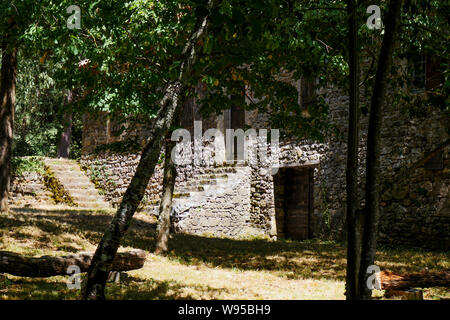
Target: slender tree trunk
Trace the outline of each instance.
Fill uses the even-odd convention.
[[[359,226],[357,222],[357,212],[359,204],[358,197],[358,183],[357,179],[358,161],[359,129],[359,55],[356,12],[356,0],[347,0],[348,27],[349,49],[349,61],[350,79],[349,96],[349,118],[347,152],[346,185],[346,189],[347,197],[346,202],[347,206],[346,211],[347,241],[347,260],[346,283],[346,295],[348,300],[354,300],[357,298],[358,282],[358,275],[360,260]]]
[[[381,48],[371,103],[367,143],[366,166],[365,205],[365,213],[361,252],[361,260],[359,278],[359,298],[364,299],[370,299],[372,291],[367,284],[367,279],[371,274],[366,272],[368,267],[374,264],[376,249],[378,227],[379,205],[379,193],[380,149],[381,145],[380,140],[380,134],[382,123],[382,112],[388,81],[388,75],[392,62],[392,57],[395,39],[398,31],[402,2],[402,0],[391,0],[389,6],[385,22],[386,27]]]
[[[167,135],[166,139],[164,171],[162,196],[159,211],[159,216],[158,233],[155,254],[165,254],[168,250],[168,244],[170,233],[170,228],[171,222],[170,217],[172,209],[173,196],[175,185],[176,175],[177,173],[175,164],[172,158],[172,151],[176,144],[175,142],[171,140],[172,132]],[[183,125],[182,121],[185,109],[193,108],[189,104],[193,102],[189,99],[183,102],[183,106],[178,115],[178,119],[176,120],[179,125]]]
[[[175,183],[176,173],[176,169],[174,164],[171,158],[171,151],[175,144],[174,142],[170,140],[170,135],[166,140],[165,161],[164,168],[163,189],[160,207],[159,212],[159,217],[158,234],[156,248],[155,253],[157,254],[166,253],[168,250],[168,243],[170,231],[170,217],[172,206],[172,202]]]
[[[196,31],[187,42],[183,51],[183,60],[181,64],[178,80],[170,82],[167,86],[165,92],[160,104],[160,108],[153,134],[143,151],[137,168],[134,176],[124,195],[120,205],[113,220],[106,231],[95,253],[88,272],[87,282],[83,292],[83,299],[105,299],[104,290],[108,275],[122,238],[129,226],[132,218],[145,193],[149,180],[153,173],[160,156],[160,152],[169,129],[174,123],[175,115],[178,114],[182,103],[182,97],[185,90],[184,84],[191,71],[192,66],[196,59],[198,53],[197,44],[206,34],[211,10],[216,2],[215,0],[210,0],[209,5],[209,13],[203,18]]]
[[[59,142],[58,147],[57,158],[69,158],[71,141],[72,141],[72,112],[68,111],[64,113],[63,120],[63,130],[61,133]],[[73,92],[70,90],[67,95],[65,101],[65,105],[70,105],[73,100]]]
[[[17,48],[7,48],[7,43],[6,41],[1,44],[2,55],[1,68],[0,93],[0,212],[4,212],[8,211],[8,196],[10,185],[10,167],[12,152],[13,129],[15,106],[16,71],[17,67]]]

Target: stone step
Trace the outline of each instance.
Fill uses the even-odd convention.
[[[108,203],[104,203],[97,201],[78,201],[80,202],[75,202],[77,203],[77,207],[81,208],[98,209],[110,208],[110,206]]]
[[[223,173],[213,174],[207,173],[209,174],[199,174],[195,176],[188,179],[189,181],[193,181],[212,180],[225,180],[229,178],[229,173]]]
[[[51,169],[55,176],[65,177],[78,178],[88,178],[85,174],[79,171],[56,171]]]
[[[204,187],[202,186],[189,186],[191,187],[186,187],[177,189],[177,193],[184,194],[192,192],[200,192],[204,191]]]
[[[25,185],[18,188],[17,187],[14,191],[18,193],[38,193],[40,194],[46,192],[46,190],[44,186],[40,185]]]
[[[228,175],[223,173],[201,173],[189,178],[189,180],[196,180],[213,179],[223,179],[228,177]]]
[[[43,183],[26,183],[28,184],[23,185],[23,187],[36,189],[41,188],[41,189],[45,189],[45,187]]]
[[[225,162],[221,165],[214,168],[228,167],[232,167],[236,168],[249,166],[248,165],[248,161],[235,161],[231,162]]]
[[[185,198],[189,198],[190,196],[190,192],[185,192],[179,191],[181,192],[174,192],[173,197],[174,199]]]
[[[38,199],[43,201],[47,201],[51,202],[52,200],[51,195],[40,195],[37,197],[30,195],[24,194],[26,195],[20,195],[10,199],[13,201],[22,200],[34,200]]]
[[[91,183],[88,184],[84,182],[67,182],[69,183],[64,183],[64,185],[65,189],[69,189],[86,190],[93,190],[97,191],[97,190],[93,184]]]
[[[61,166],[65,167],[68,166],[72,166],[77,167],[78,165],[79,164],[75,161],[70,161],[72,160],[67,161],[49,160],[47,160],[46,163],[46,165],[51,166]]]
[[[46,165],[50,166],[55,165],[62,165],[64,166],[69,165],[73,165],[75,166],[79,164],[74,160],[66,159],[44,158],[44,161]]]
[[[205,168],[203,171],[204,174],[215,174],[232,173],[236,173],[237,171],[238,170],[234,167],[220,167],[216,168]]]
[[[91,201],[95,202],[96,201],[103,201],[103,199],[98,194],[96,195],[82,194],[78,193],[72,194],[69,193],[73,199],[76,203],[86,201],[90,202]]]
[[[66,172],[71,172],[76,171],[76,172],[80,171],[80,167],[78,165],[74,164],[67,165],[61,164],[57,164],[59,165],[48,165],[52,171],[61,172],[61,171]]]
[[[62,177],[54,175],[56,176],[56,177],[62,184],[67,185],[72,184],[87,185],[91,184],[90,180],[86,177]]]
[[[99,192],[95,189],[94,188],[93,190],[91,186],[86,186],[90,189],[74,188],[69,188],[65,187],[65,190],[73,197],[78,195],[79,196],[99,196]]]
[[[63,172],[57,172],[53,171],[54,175],[59,178],[66,178],[81,179],[85,179],[85,180],[90,182],[89,178],[85,175],[81,173]]]

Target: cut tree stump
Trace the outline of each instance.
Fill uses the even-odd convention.
[[[110,282],[118,283],[122,282],[126,282],[128,278],[128,274],[124,272],[116,271],[111,271],[108,276],[108,277],[107,281]]]
[[[75,265],[79,267],[81,273],[87,272],[94,253],[83,252],[73,255],[63,256],[59,257],[55,256],[29,257],[23,256],[16,253],[4,251],[0,251],[0,274],[5,273],[17,276],[28,277],[50,277],[60,275],[68,275],[68,266]],[[113,262],[112,271],[126,271],[138,269],[143,267],[146,257],[145,251],[136,249],[125,252],[118,252]]]
[[[415,288],[440,287],[450,287],[450,272],[429,272],[413,273],[401,275],[395,274],[389,271],[384,271],[380,273],[381,289],[386,290],[397,290]]]

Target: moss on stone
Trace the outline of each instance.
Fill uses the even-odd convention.
[[[76,207],[77,205],[69,194],[64,188],[64,187],[54,175],[48,166],[44,166],[43,179],[45,187],[51,192],[51,197],[53,201],[57,204],[62,203],[67,205]]]

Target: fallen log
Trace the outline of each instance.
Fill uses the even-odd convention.
[[[441,287],[450,287],[450,272],[429,272],[413,273],[401,275],[395,274],[389,271],[381,271],[380,274],[381,289],[386,290],[394,290],[414,288]]]
[[[398,297],[396,298],[400,297],[405,300],[423,300],[423,293],[422,289],[413,289],[403,290],[387,289],[385,295],[383,295],[387,298]]]
[[[69,266],[75,265],[79,267],[81,273],[87,272],[94,253],[82,252],[74,255],[62,256],[53,256],[31,257],[24,256],[16,253],[4,251],[0,251],[0,274],[5,273],[17,276],[30,277],[48,277],[60,275],[68,275],[68,270]],[[112,266],[112,271],[126,271],[138,269],[143,267],[146,257],[145,251],[136,249],[130,251],[117,253]]]

